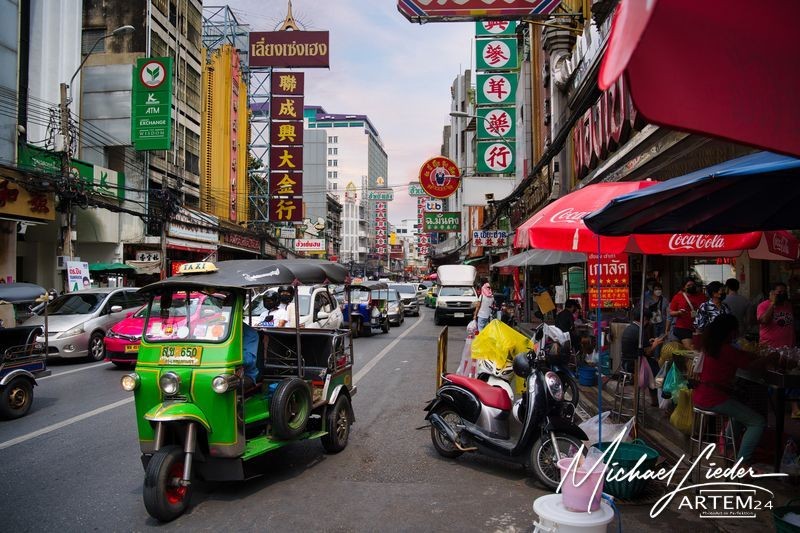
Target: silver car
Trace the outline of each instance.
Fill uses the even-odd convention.
[[[146,298],[136,292],[137,288],[104,288],[78,291],[62,295],[52,301],[48,307],[48,358],[73,358],[86,357],[92,361],[102,361],[105,357],[104,337],[107,330],[131,313],[146,303]],[[32,316],[22,325],[44,325],[44,316]]]
[[[400,296],[404,305],[404,312],[406,315],[419,316],[420,310],[420,304],[417,295],[417,285],[410,283],[405,283],[401,284],[390,284],[389,289],[396,289],[400,294]]]

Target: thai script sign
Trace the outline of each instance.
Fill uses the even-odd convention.
[[[89,288],[90,286],[90,278],[88,262],[66,261],[68,281],[67,289],[69,293]]]
[[[285,68],[306,67],[329,68],[329,31],[278,31],[276,32],[250,32],[249,37],[249,48],[250,52],[249,63],[250,67],[278,67]]]
[[[169,236],[179,238],[197,241],[217,244],[219,242],[218,225],[218,218],[214,216],[194,211],[181,207],[177,214],[168,225],[167,231]]]
[[[623,253],[615,254],[587,254],[589,304],[589,308],[627,308],[630,304],[628,255]],[[600,288],[598,293],[598,283]]]
[[[172,57],[167,57],[139,58],[133,72],[131,118],[131,140],[136,150],[167,150],[171,148],[171,142],[172,122],[171,118],[172,102]]]
[[[222,236],[222,243],[258,252],[260,252],[261,246],[260,240],[255,238],[239,234],[231,233],[224,233]]]
[[[325,239],[295,239],[294,243],[294,247],[295,251],[314,252],[325,252],[326,249],[325,244]]]
[[[502,247],[506,245],[508,241],[508,232],[501,230],[477,230],[472,232],[472,242],[473,246],[478,247],[482,246],[487,247]]]
[[[410,21],[417,23],[467,21],[482,21],[488,19],[526,19],[539,20],[545,18],[559,7],[561,0],[414,0],[398,0],[397,7],[398,11]]]
[[[409,182],[408,195],[414,197],[425,196],[426,194],[424,190],[418,182]]]
[[[424,163],[420,169],[419,180],[421,186],[428,195],[437,198],[446,198],[452,195],[456,190],[460,183],[460,172],[456,164],[451,160],[442,156],[438,156],[430,159]]]
[[[429,213],[425,212],[423,220],[423,228],[425,232],[461,232],[461,212],[438,212]]]
[[[368,191],[367,200],[389,201],[393,201],[393,191],[390,189],[386,190],[372,190]]]

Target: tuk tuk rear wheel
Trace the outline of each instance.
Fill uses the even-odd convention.
[[[337,453],[345,449],[347,445],[352,422],[351,415],[351,408],[349,400],[346,396],[340,395],[332,407],[326,414],[326,428],[328,433],[321,438],[322,445],[328,453]]]
[[[353,319],[351,322],[351,334],[353,338],[358,338],[361,330],[361,321],[358,319]]]
[[[309,389],[305,382],[298,378],[287,378],[280,382],[272,398],[270,406],[270,415],[272,423],[273,433],[277,438],[286,440],[298,438],[305,431],[311,409],[311,397]]]
[[[15,419],[23,416],[27,414],[32,406],[33,398],[33,388],[31,383],[27,378],[21,377],[17,377],[4,386],[0,392],[0,418],[5,419]]]
[[[381,328],[382,332],[385,333],[389,333],[390,327],[389,321],[387,317]]]
[[[185,453],[181,446],[171,445],[162,448],[153,455],[147,465],[143,487],[143,499],[147,512],[154,518],[162,522],[167,522],[175,519],[185,512],[191,498],[191,485],[183,485],[179,483],[183,475]]]

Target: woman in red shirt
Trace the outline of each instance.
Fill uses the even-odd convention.
[[[704,355],[700,383],[694,390],[692,397],[693,404],[697,407],[728,416],[733,424],[734,435],[738,435],[743,425],[746,429],[738,453],[738,458],[742,458],[744,462],[750,462],[753,453],[760,440],[765,424],[764,417],[747,406],[731,397],[732,385],[737,369],[762,366],[773,358],[758,358],[753,354],[735,348],[732,343],[738,336],[738,320],[732,314],[723,314],[710,323],[703,332],[702,341]]]
[[[694,279],[690,277],[685,279],[682,288],[672,299],[669,308],[670,315],[673,319],[672,333],[683,344],[686,349],[694,349],[692,339],[694,332],[693,322],[700,305],[706,301],[704,295],[700,292]]]

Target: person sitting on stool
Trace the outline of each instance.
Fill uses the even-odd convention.
[[[642,348],[641,354],[639,349],[640,327],[640,322],[635,320],[624,329],[621,339],[621,368],[627,372],[634,373],[636,356],[640,356],[640,365],[647,365],[646,372],[651,373],[646,383],[639,383],[639,388],[649,387],[651,398],[651,406],[658,407],[658,399],[654,376],[659,373],[659,366],[655,358],[656,350],[664,341],[663,337],[652,338],[652,328],[650,321],[652,314],[646,308],[643,313],[643,326],[642,339],[649,339],[648,345]]]

